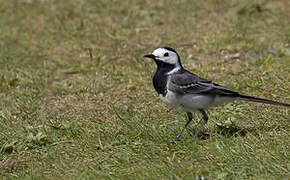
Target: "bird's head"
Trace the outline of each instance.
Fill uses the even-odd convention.
[[[157,65],[161,64],[167,66],[165,65],[176,67],[182,67],[181,63],[180,62],[180,58],[177,52],[173,49],[169,47],[162,47],[154,50],[152,54],[145,55],[144,57],[153,59],[157,64]]]

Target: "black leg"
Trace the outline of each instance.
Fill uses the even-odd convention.
[[[187,112],[188,121],[187,122],[179,134],[178,135],[177,134],[176,141],[180,141],[180,138],[186,128],[190,123],[192,121],[193,117],[191,112]]]
[[[207,124],[208,120],[208,116],[205,111],[205,110],[202,109],[198,110],[202,113],[203,119],[202,125],[199,127],[195,134],[193,138],[196,139],[194,138],[198,138],[199,133],[203,130],[204,126]]]

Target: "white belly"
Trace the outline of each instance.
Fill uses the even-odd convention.
[[[177,108],[177,110],[182,111],[190,112],[194,110],[202,109],[206,109],[211,106],[217,104],[230,101],[234,99],[232,98],[228,98],[217,96],[210,95],[196,94],[177,95],[171,91],[168,91],[165,97],[164,98],[161,94],[160,97],[165,103]]]

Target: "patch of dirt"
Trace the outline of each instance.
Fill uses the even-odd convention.
[[[4,157],[2,161],[0,163],[0,167],[1,171],[3,171],[7,173],[12,173],[18,170],[19,169],[24,167],[28,165],[28,161],[22,160],[21,161],[22,156],[20,155],[21,156],[14,154],[12,156],[8,156]]]

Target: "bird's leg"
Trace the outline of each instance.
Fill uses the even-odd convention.
[[[193,137],[195,139],[196,137],[197,139],[199,134],[203,129],[206,124],[207,124],[208,120],[208,116],[205,111],[205,110],[202,109],[198,110],[202,113],[203,119],[202,125],[200,126]]]
[[[178,135],[177,134],[176,141],[180,141],[180,138],[186,128],[190,123],[192,121],[193,117],[191,112],[187,112],[188,121],[187,122],[179,134]]]

